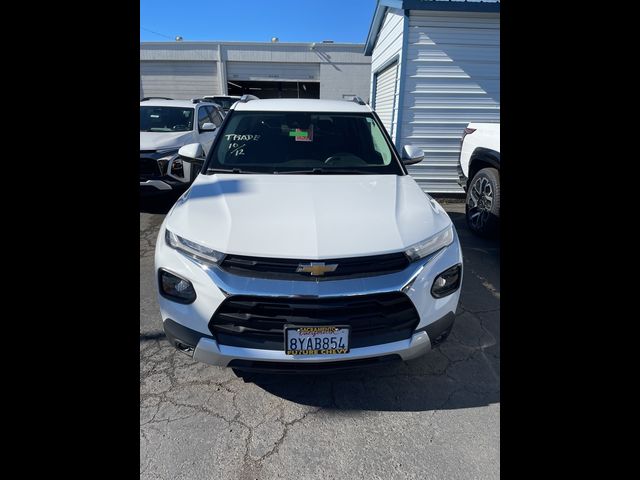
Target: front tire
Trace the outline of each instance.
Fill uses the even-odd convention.
[[[477,172],[469,184],[466,197],[466,217],[469,228],[475,233],[481,236],[488,237],[493,237],[497,236],[499,228],[500,206],[500,182],[499,171],[494,168],[484,168]]]

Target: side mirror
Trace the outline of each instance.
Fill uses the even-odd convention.
[[[215,124],[208,122],[206,123],[204,123],[200,129],[200,131],[213,131],[217,128]]]
[[[416,164],[420,162],[424,159],[424,152],[421,148],[411,145],[404,145],[402,153],[402,161],[404,165],[409,165]]]
[[[204,151],[200,143],[193,143],[181,147],[178,151],[178,155],[187,159],[192,160],[198,160],[204,158]]]

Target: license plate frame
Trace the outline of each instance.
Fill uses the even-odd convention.
[[[302,357],[315,356],[344,355],[350,353],[351,337],[351,327],[348,325],[298,325],[288,324],[284,326],[284,354]],[[340,333],[341,338],[345,338],[346,332],[346,348],[331,348],[331,344],[327,349],[322,348],[302,349],[293,350],[289,348],[290,344],[289,339],[290,338],[289,331],[297,331],[297,338],[300,338],[300,330],[314,331],[319,332],[309,338],[325,338],[332,333]],[[323,333],[322,331],[334,329],[334,332]]]

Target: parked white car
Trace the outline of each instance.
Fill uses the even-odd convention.
[[[500,213],[500,123],[469,123],[465,129],[462,136],[459,166],[459,183],[466,191],[466,214],[467,222],[471,230],[480,235],[487,236],[494,236],[498,233]]]
[[[424,193],[404,167],[424,158],[422,150],[407,145],[400,158],[377,115],[362,100],[344,101],[289,99],[250,100],[247,96],[232,107],[199,176],[168,213],[160,229],[155,252],[155,266],[161,314],[167,338],[174,346],[201,362],[245,370],[323,370],[374,364],[389,360],[417,358],[445,339],[453,326],[462,280],[462,256],[455,227],[441,205]],[[182,147],[181,156],[197,155],[199,145]]]
[[[178,149],[185,145],[197,143],[201,146],[203,155],[208,152],[216,136],[225,114],[219,105],[199,99],[187,100],[175,100],[163,98],[143,98],[140,103],[140,194],[161,193],[177,189],[185,190],[198,173],[204,157],[197,162],[187,162],[178,157]]]

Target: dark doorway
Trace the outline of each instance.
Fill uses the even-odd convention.
[[[310,98],[319,99],[319,82],[296,82],[274,81],[239,81],[235,80],[228,82],[228,95],[235,95],[252,94],[262,99],[277,98]]]

